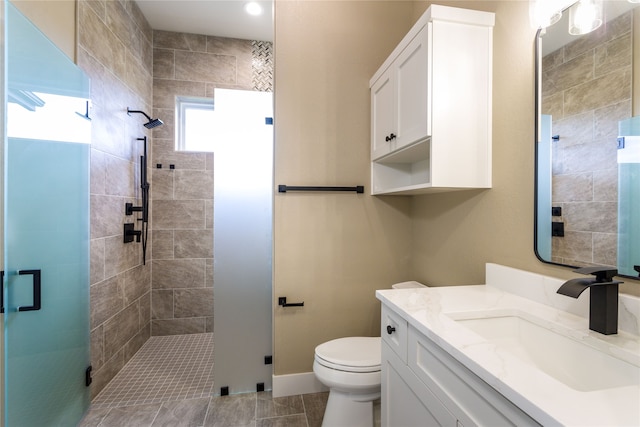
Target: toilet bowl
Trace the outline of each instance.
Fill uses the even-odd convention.
[[[326,342],[316,347],[313,370],[318,380],[328,387],[330,391],[322,425],[324,427],[369,427],[373,426],[373,401],[380,397],[380,388],[381,380],[380,365],[381,339],[377,337],[347,337]]]
[[[332,340],[316,346],[313,366],[313,370],[317,379],[330,389],[322,425],[324,427],[370,427],[374,426],[373,411],[373,402],[380,397],[381,385],[381,337],[346,337]],[[417,282],[404,282],[391,286],[395,289],[414,288],[425,286]]]

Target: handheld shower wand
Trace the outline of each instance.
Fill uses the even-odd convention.
[[[142,114],[147,118],[148,122],[143,125],[148,129],[151,129],[159,126],[164,124],[163,121],[158,118],[152,119],[149,115],[144,112],[140,110],[131,110],[127,107],[127,114],[129,115],[132,113],[137,113]]]
[[[147,136],[141,138],[137,138],[138,141],[143,141],[143,154],[140,158],[140,185],[142,192],[141,196],[142,202],[142,206],[133,206],[133,204],[129,202],[125,203],[125,215],[131,215],[135,212],[141,212],[142,216],[137,220],[141,222],[142,229],[136,232],[136,241],[142,242],[143,264],[146,264],[146,251],[148,236],[149,199],[149,193],[150,185],[147,179]],[[126,241],[127,242],[132,241],[132,238]],[[132,231],[128,234],[131,235]]]

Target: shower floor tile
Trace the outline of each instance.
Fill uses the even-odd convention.
[[[92,408],[109,408],[121,406],[139,405],[205,397],[210,397],[213,390],[213,333],[208,333],[183,335],[159,336],[151,337],[116,376],[92,401]]]

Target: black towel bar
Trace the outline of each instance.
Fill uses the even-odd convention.
[[[327,186],[289,186],[280,184],[278,187],[278,192],[282,193],[286,193],[288,191],[343,191],[349,192],[364,193],[364,186],[347,187]]]

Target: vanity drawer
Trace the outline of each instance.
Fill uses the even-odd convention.
[[[497,425],[538,426],[539,424],[498,392],[432,341],[411,327],[408,333],[408,366],[425,385],[431,389],[434,393],[456,417],[460,423],[466,427],[489,425]]]
[[[382,306],[381,327],[381,336],[383,341],[388,344],[405,364],[407,361],[407,322],[399,315],[384,305]]]

